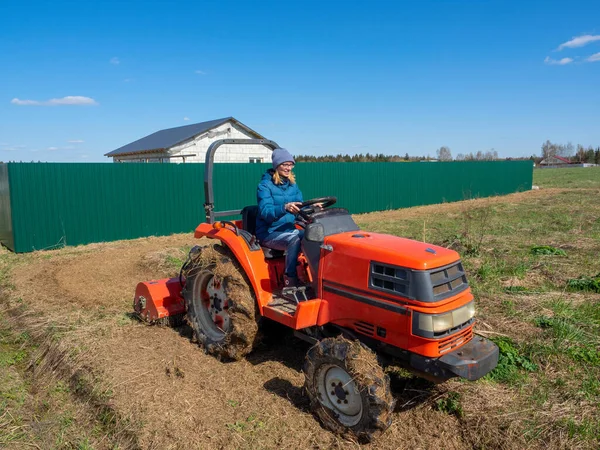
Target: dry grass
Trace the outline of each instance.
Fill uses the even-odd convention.
[[[142,256],[140,263],[142,269],[150,270],[165,276],[168,277],[173,277],[177,276],[182,265],[186,258],[189,249],[178,247],[172,247],[170,248],[162,249],[148,253]]]

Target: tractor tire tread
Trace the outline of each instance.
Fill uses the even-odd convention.
[[[207,353],[224,360],[240,360],[256,346],[260,338],[257,319],[255,295],[243,270],[236,260],[229,248],[220,244],[215,244],[202,251],[208,252],[207,263],[204,268],[223,278],[229,305],[228,312],[231,323],[231,329],[219,340],[214,340],[204,333],[192,305],[194,280],[201,272],[196,272],[187,279],[183,292],[187,307],[187,314],[186,319],[199,345],[203,347]]]
[[[335,433],[362,443],[369,443],[389,427],[392,421],[392,415],[395,405],[395,400],[392,395],[389,378],[377,362],[376,355],[367,347],[358,341],[353,341],[339,337],[322,339],[308,351],[303,368],[305,379],[304,389],[310,401],[311,410],[321,422],[325,428]],[[333,411],[322,405],[318,398],[318,392],[315,378],[320,365],[337,360],[352,377],[357,387],[363,395],[365,408],[364,414],[359,423],[351,427],[346,427],[338,421]]]

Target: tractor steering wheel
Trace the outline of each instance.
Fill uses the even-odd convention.
[[[331,197],[326,197],[311,199],[303,202],[298,206],[299,210],[298,214],[305,222],[309,222],[313,214],[319,209],[313,207],[311,206],[320,203],[321,205],[321,209],[324,209],[336,203],[337,199],[336,197],[330,196]]]

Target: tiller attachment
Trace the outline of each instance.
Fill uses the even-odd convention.
[[[138,317],[149,324],[153,324],[164,325],[174,327],[183,324],[183,318],[185,314],[185,303],[180,291],[182,290],[179,278],[172,278],[168,279],[155,280],[138,283],[135,294],[133,305],[134,310]]]

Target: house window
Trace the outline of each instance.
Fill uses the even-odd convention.
[[[250,163],[261,163],[263,162],[263,158],[259,157],[250,157],[249,160]]]

